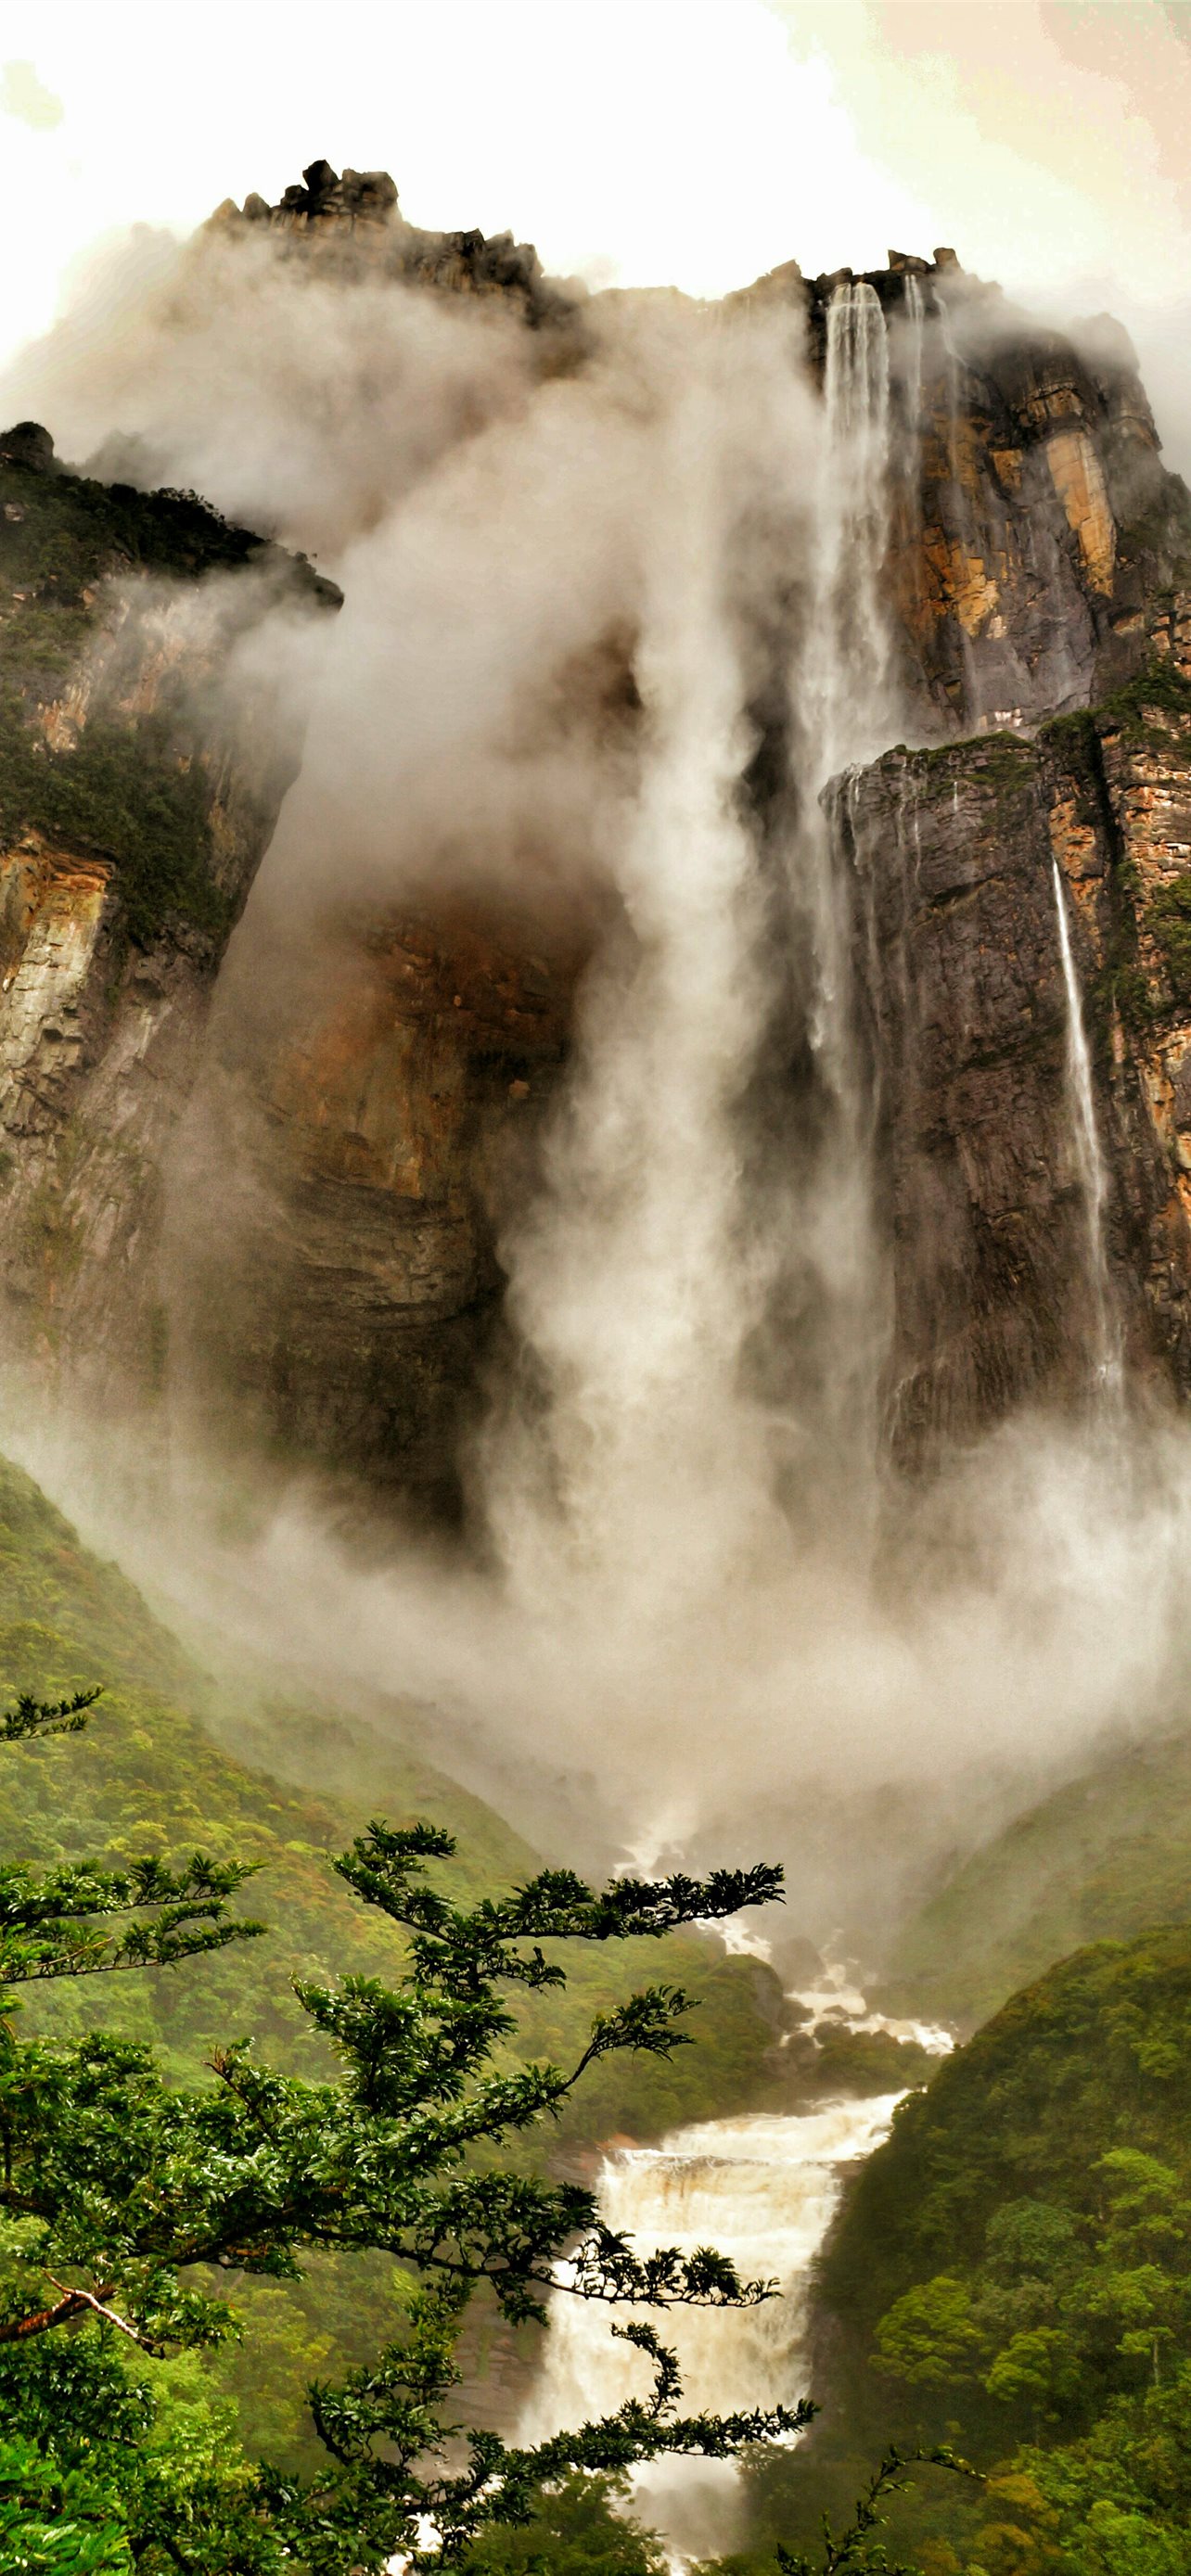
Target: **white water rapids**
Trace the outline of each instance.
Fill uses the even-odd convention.
[[[595,2187],[604,2223],[628,2236],[641,2256],[672,2246],[689,2255],[710,2244],[731,2258],[742,2278],[775,2281],[779,2295],[749,2309],[674,2309],[654,2320],[681,2368],[684,2412],[720,2412],[789,2406],[810,2392],[807,2340],[812,2270],[835,2213],[847,2171],[886,2137],[899,2094],[832,2101],[798,2113],[760,2113],[676,2129],[656,2146],[616,2145],[604,2157]],[[516,2439],[529,2444],[618,2408],[627,2394],[649,2392],[650,2365],[612,2334],[625,2312],[573,2296],[562,2286],[553,2296],[542,2370],[517,2426]],[[738,2525],[738,2474],[733,2464],[681,2456],[639,2470],[633,2478],[635,2511],[664,2538],[675,2567],[733,2545]],[[953,2045],[948,2031],[873,2013],[844,1968],[828,1965],[816,1986],[793,1994],[811,2033],[822,2023],[913,2039],[940,2055]]]
[[[615,2148],[606,2158],[596,2183],[602,2216],[610,2226],[627,2233],[642,2256],[672,2245],[687,2254],[711,2244],[732,2259],[742,2277],[776,2279],[781,2295],[749,2309],[674,2310],[653,2320],[679,2359],[685,2412],[789,2406],[809,2391],[806,2349],[810,2271],[837,2206],[844,2168],[871,2152],[887,2132],[897,2095],[839,2103],[799,2115],[757,2115],[696,2125],[673,2132],[656,2147]],[[518,2428],[518,2440],[532,2442],[616,2409],[629,2394],[648,2394],[650,2365],[611,2333],[625,2312],[559,2292],[553,2295],[545,2366]],[[682,2555],[704,2556],[731,2543],[735,2524],[737,2474],[732,2464],[682,2458],[661,2461],[634,2478],[635,2510]]]

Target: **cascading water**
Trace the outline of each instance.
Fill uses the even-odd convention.
[[[785,350],[771,417],[742,416],[737,341],[694,322],[660,425],[655,504],[645,530],[634,670],[643,708],[634,768],[604,842],[622,913],[583,989],[571,1082],[545,1133],[541,1191],[501,1242],[509,1318],[523,1358],[481,1440],[482,1490],[509,1615],[539,1674],[582,1672],[594,1705],[632,1711],[667,1799],[636,1820],[656,1850],[684,1840],[705,1803],[698,1764],[670,1756],[696,1738],[705,1764],[748,1694],[748,1724],[764,1697],[785,1711],[797,1684],[801,1587],[814,1587],[813,1552],[847,1528],[849,1561],[861,1568],[876,1503],[873,1449],[877,1363],[865,1105],[852,1033],[850,923],[820,792],[841,759],[861,759],[891,736],[888,628],[879,588],[888,528],[889,370],[883,311],[873,288],[857,283],[832,297],[823,403],[813,402]],[[752,784],[759,633],[788,645],[784,776],[761,809]],[[743,617],[733,569],[762,495],[776,522],[765,621]]]
[[[886,2135],[899,2095],[835,2101],[797,2114],[757,2115],[700,2124],[674,2132],[655,2147],[619,2147],[605,2157],[596,2185],[602,2218],[645,2255],[671,2245],[687,2253],[711,2243],[730,2256],[742,2277],[775,2281],[780,2295],[748,2310],[674,2310],[658,2322],[679,2361],[685,2407],[694,2412],[791,2404],[806,2391],[809,2282],[850,2165],[870,2154]],[[627,2358],[608,2308],[555,2292],[542,2369],[517,2428],[517,2441],[531,2443],[618,2406],[631,2386],[647,2391],[647,2365]],[[732,2464],[676,2457],[634,2474],[635,2509],[667,2539],[675,2564],[730,2546],[737,2534],[738,2476]],[[937,2055],[951,2049],[953,2036],[943,2028],[889,2018],[870,2009],[843,1965],[827,1962],[818,1984],[792,1993],[805,2032],[842,2027],[913,2040]]]
[[[643,770],[612,859],[625,922],[586,989],[576,1078],[547,1145],[546,1190],[507,1247],[510,1311],[549,1393],[547,1405],[495,1424],[487,1455],[488,1500],[510,1575],[523,1600],[627,1624],[723,1582],[757,1548],[767,1510],[764,1414],[739,1399],[740,1349],[762,1313],[768,1282],[763,1228],[745,1201],[737,1111],[765,1019],[764,920],[756,848],[739,809],[739,784],[751,744],[744,723],[745,678],[724,591],[733,497],[723,444],[733,425],[712,365],[677,400],[667,439],[663,497],[652,523],[636,674],[647,726]]]
[[[1105,1247],[1104,1214],[1108,1178],[1099,1139],[1091,1068],[1078,975],[1072,946],[1065,888],[1057,859],[1052,868],[1059,945],[1066,1006],[1065,1084],[1075,1163],[1083,1204],[1086,1234],[1086,1276],[1091,1309],[1090,1339],[1094,1386],[1102,1396],[1115,1397],[1121,1390],[1121,1361]]]
[[[688,2254],[710,2243],[733,2259],[743,2277],[775,2280],[782,2294],[748,2310],[675,2310],[656,2322],[680,2362],[684,2407],[693,2412],[792,2404],[808,2388],[805,2343],[810,2270],[838,2203],[843,2168],[871,2151],[886,2133],[897,2096],[837,2104],[798,2116],[754,2116],[693,2126],[673,2133],[656,2148],[622,2148],[605,2158],[596,2186],[605,2223],[630,2235],[639,2254],[675,2245]],[[517,2440],[528,2443],[618,2407],[628,2393],[649,2391],[649,2367],[613,2338],[614,2311],[560,2292],[553,2294],[543,2370],[518,2427]],[[704,2556],[732,2541],[736,2510],[736,2473],[732,2464],[679,2460],[640,2472],[634,2480],[635,2507],[680,2553]]]
[[[889,626],[881,594],[881,578],[888,542],[888,476],[890,447],[888,342],[882,305],[874,288],[865,281],[849,281],[834,288],[827,309],[824,391],[826,434],[818,512],[820,540],[814,616],[803,683],[808,699],[808,729],[819,787],[851,761],[866,761],[889,742]]]
[[[862,1080],[851,1007],[853,927],[828,783],[885,748],[896,732],[890,629],[882,584],[890,531],[889,488],[891,441],[889,352],[883,307],[872,285],[849,280],[834,288],[827,308],[823,404],[810,613],[790,671],[791,730],[799,806],[785,854],[792,949],[807,956],[806,1033],[815,1066],[818,1154],[787,1225],[792,1271],[801,1262],[800,1288],[790,1305],[819,1314],[818,1388],[809,1406],[818,1433],[812,1470],[860,1537],[876,1500],[870,1476],[882,1311],[871,1230],[870,1154],[872,1101]]]
[[[903,456],[906,479],[912,483],[917,507],[920,485],[920,449],[925,333],[925,307],[919,280],[911,271],[904,277],[904,300],[902,394],[904,418]]]

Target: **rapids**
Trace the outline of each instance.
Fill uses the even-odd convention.
[[[810,2391],[809,2326],[812,2269],[834,2215],[848,2170],[882,2143],[900,2094],[835,2100],[800,2112],[753,2114],[679,2128],[653,2146],[618,2144],[608,2148],[595,2190],[605,2224],[629,2236],[642,2256],[672,2245],[687,2254],[710,2244],[731,2258],[742,2278],[772,2281],[779,2295],[749,2309],[672,2309],[656,2323],[680,2363],[684,2410],[718,2412],[791,2404]],[[618,2407],[627,2395],[649,2391],[650,2366],[612,2335],[624,2312],[568,2295],[565,2264],[552,2300],[542,2369],[515,2429],[517,2442],[531,2444]],[[634,2473],[634,2510],[663,2537],[674,2568],[734,2545],[739,2525],[738,2471],[733,2464],[687,2457],[662,2461]],[[844,1965],[827,1963],[820,1983],[791,1995],[812,2034],[820,2021],[917,2040],[940,2055],[953,2045],[948,2031],[873,2013]]]

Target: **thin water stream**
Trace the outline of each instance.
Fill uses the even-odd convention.
[[[1104,1225],[1107,1173],[1099,1138],[1091,1065],[1079,979],[1071,940],[1067,895],[1057,859],[1052,864],[1059,946],[1066,1004],[1065,1082],[1075,1164],[1084,1208],[1086,1235],[1086,1274],[1091,1315],[1089,1339],[1095,1390],[1110,1397],[1121,1385],[1121,1356],[1106,1254]]]

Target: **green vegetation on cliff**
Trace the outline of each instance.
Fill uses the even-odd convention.
[[[172,919],[217,937],[229,927],[229,899],[221,887],[211,816],[216,784],[204,761],[204,743],[166,667],[160,676],[160,703],[124,705],[120,687],[48,735],[41,717],[82,674],[108,623],[111,646],[110,583],[150,578],[178,585],[273,562],[313,597],[338,598],[331,586],[246,531],[229,526],[194,494],[139,491],[0,457],[0,848],[32,832],[75,855],[101,857],[116,869],[125,929],[145,943]]]
[[[1156,1921],[1178,1923],[1191,1916],[1191,1734],[1153,1740],[1107,1761],[1016,1820],[964,1864],[902,1931],[888,1966],[888,1992],[894,1997],[914,1997],[914,2008],[972,2028],[1051,1964],[1096,1939],[1132,1937]]]
[[[765,2535],[805,2535],[820,2505],[846,2497],[873,2440],[955,2445],[983,2475],[980,2487],[927,2478],[892,2514],[893,2543],[935,2576],[976,2569],[1006,2576],[1069,2568],[1081,2576],[1182,2576],[1191,2565],[1191,1931],[1179,1925],[1079,1952],[1019,1994],[897,2112],[891,2136],[856,2179],[821,2266],[825,2431],[802,2461],[758,2463],[753,2475],[758,2567],[766,2562]]]

